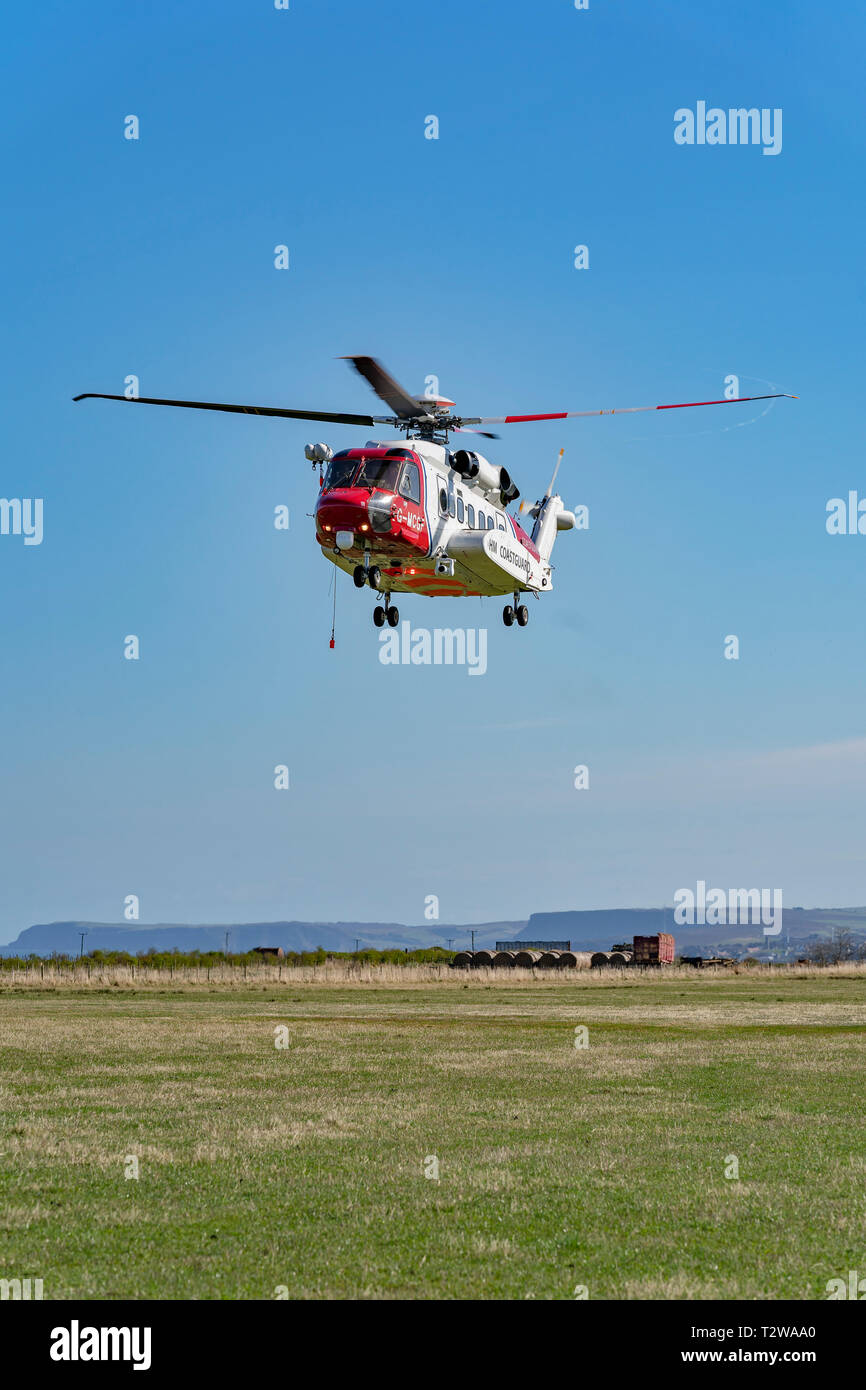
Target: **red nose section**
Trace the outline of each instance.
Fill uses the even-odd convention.
[[[317,536],[320,541],[337,530],[369,531],[370,525],[367,509],[367,504],[371,494],[364,489],[348,488],[350,489],[335,489],[325,494],[319,499],[316,509]]]
[[[335,549],[337,532],[352,532],[352,546],[340,545],[341,552],[353,558],[362,558],[366,548],[384,560],[389,557],[399,559],[427,554],[429,537],[422,505],[387,490],[348,487],[332,489],[320,494],[315,513],[317,543],[325,549]]]
[[[334,544],[334,535],[339,531],[353,532],[355,545],[363,549],[368,540],[375,548],[389,541],[398,531],[393,518],[394,495],[388,492],[367,490],[359,488],[333,489],[320,498],[316,510],[317,540],[324,545]]]

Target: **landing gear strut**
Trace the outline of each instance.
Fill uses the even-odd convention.
[[[355,567],[353,571],[353,582],[356,588],[361,588],[368,584],[375,591],[379,590],[381,579],[381,569],[375,565],[370,566],[370,557],[369,552],[365,550],[364,563]]]
[[[529,618],[529,613],[528,608],[524,605],[519,603],[520,594],[517,591],[514,595],[514,605],[508,604],[503,608],[503,620],[505,625],[509,627],[513,625],[516,619],[519,626],[524,627],[528,624]]]
[[[373,611],[373,619],[376,627],[382,627],[387,620],[388,626],[395,627],[399,624],[399,611],[397,607],[391,605],[391,597],[389,591],[384,594],[384,607],[377,605]]]

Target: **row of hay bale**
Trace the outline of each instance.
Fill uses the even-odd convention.
[[[591,968],[625,968],[632,964],[633,953],[629,951],[615,950],[610,952],[598,951],[592,954],[590,960]]]
[[[454,968],[510,968],[573,969],[589,968],[591,961],[590,952],[524,950],[516,951],[498,951],[482,949],[475,952],[458,952],[453,961]]]

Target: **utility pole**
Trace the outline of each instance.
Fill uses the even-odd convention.
[[[445,940],[447,941],[447,946],[449,950],[453,949],[454,938],[449,938]]]
[[[230,931],[226,929],[225,936],[225,955],[228,956],[229,952],[229,941]]]
[[[356,937],[355,940],[355,951],[356,955],[359,951],[360,945],[360,939]]]
[[[83,958],[83,954],[84,940],[88,932],[86,930],[79,932],[80,938],[80,946],[79,959]]]
[[[471,949],[474,954],[475,951],[475,938],[476,932],[474,929],[470,929],[471,943]]]

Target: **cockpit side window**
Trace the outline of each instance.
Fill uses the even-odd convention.
[[[420,474],[418,466],[414,461],[407,461],[404,465],[398,489],[398,494],[420,505]]]

